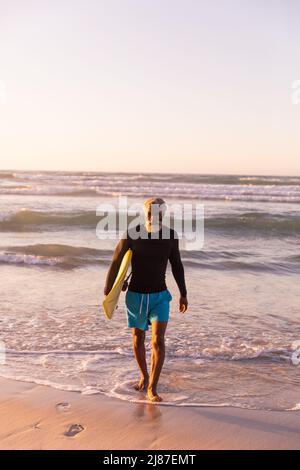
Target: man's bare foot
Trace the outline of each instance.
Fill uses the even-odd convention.
[[[156,390],[151,389],[153,388],[148,388],[147,395],[148,399],[152,402],[161,402],[162,400],[162,398],[157,394]]]
[[[134,385],[134,389],[137,391],[142,391],[146,390],[148,386],[149,378],[148,376],[142,376],[140,380],[137,384]]]

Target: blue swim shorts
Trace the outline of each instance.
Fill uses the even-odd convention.
[[[172,296],[168,289],[162,291],[150,293],[141,293],[127,290],[125,298],[125,303],[127,312],[127,323],[129,328],[138,328],[142,330],[148,330],[148,326],[153,322],[166,322],[169,320],[170,302],[172,300]]]

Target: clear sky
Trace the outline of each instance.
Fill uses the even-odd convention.
[[[124,171],[271,174],[300,175],[300,105],[293,105],[291,99],[292,82],[300,78],[300,2],[295,0],[0,0],[0,82],[6,91],[6,99],[0,102],[0,169],[10,169]]]

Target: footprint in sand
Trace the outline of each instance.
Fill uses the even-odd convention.
[[[65,412],[69,410],[71,406],[70,403],[64,402],[60,403],[57,403],[55,407],[57,411],[61,412]]]
[[[78,424],[73,424],[69,427],[68,431],[67,431],[63,434],[68,437],[73,437],[84,430],[84,427],[82,425]]]

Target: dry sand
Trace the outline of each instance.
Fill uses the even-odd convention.
[[[300,412],[283,412],[255,411],[231,408],[216,408],[176,407],[129,403],[99,395],[86,396],[78,393],[61,391],[29,383],[0,379],[0,449],[144,449],[149,450],[166,449],[300,449]]]

